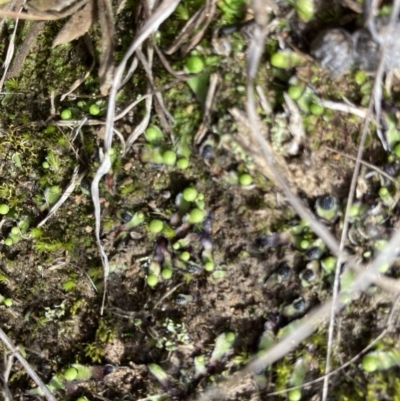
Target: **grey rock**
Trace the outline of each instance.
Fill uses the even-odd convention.
[[[354,61],[354,42],[352,36],[348,32],[343,29],[329,29],[321,32],[312,43],[311,48],[311,54],[319,61],[323,68],[327,70],[332,77],[338,77],[349,70]]]
[[[381,19],[376,22],[375,28],[378,34],[374,36],[367,28],[360,29],[353,33],[352,35],[343,29],[333,29],[322,31],[311,44],[311,53],[330,74],[332,77],[336,78],[345,73],[352,67],[354,67],[368,72],[375,71],[378,67],[380,55],[380,41],[383,40],[387,24],[387,20]],[[385,70],[389,71],[400,67],[400,23],[398,23],[391,34],[386,37],[384,65]]]

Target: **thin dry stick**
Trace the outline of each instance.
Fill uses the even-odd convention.
[[[339,293],[335,305],[331,299],[321,306],[316,308],[299,320],[299,324],[294,331],[285,337],[259,357],[258,357],[243,369],[224,382],[220,383],[219,388],[211,388],[205,391],[201,396],[197,398],[197,401],[209,401],[217,398],[221,399],[229,390],[237,385],[238,381],[248,375],[265,369],[283,357],[296,348],[299,344],[313,333],[329,315],[330,311],[334,306],[337,310],[345,306],[339,303],[340,296],[348,296],[366,290],[369,286],[379,275],[378,270],[384,264],[391,265],[396,258],[400,250],[400,230],[398,230],[389,242],[386,248],[381,252],[377,256],[369,268],[361,272],[356,278],[351,288],[345,292]],[[262,138],[260,143],[264,143]]]
[[[182,47],[182,56],[186,55],[200,42],[204,35],[206,30],[211,22],[213,16],[214,16],[216,8],[216,0],[207,0],[206,3],[205,9],[203,13],[205,21],[203,25],[197,30],[195,35],[190,41],[188,45]]]
[[[101,209],[99,197],[99,185],[100,179],[111,169],[111,162],[109,152],[112,146],[116,98],[117,92],[124,73],[127,62],[137,49],[153,32],[157,30],[159,26],[175,9],[181,0],[164,0],[154,13],[150,17],[143,26],[133,41],[118,67],[115,69],[115,73],[109,96],[109,106],[107,111],[106,128],[104,146],[104,157],[96,173],[91,186],[92,196],[95,212],[95,235],[97,244],[100,252],[104,273],[104,289],[101,310],[101,314],[103,314],[107,290],[107,283],[109,272],[109,267],[108,258],[100,239],[101,223]]]
[[[9,67],[11,63],[12,58],[14,54],[15,46],[15,38],[17,30],[19,20],[17,19],[15,22],[15,26],[12,34],[10,40],[9,45],[7,51],[6,58],[3,65],[4,71],[3,75],[0,81],[0,92],[3,88],[3,85],[6,78]],[[19,10],[22,11],[22,8]]]
[[[205,17],[204,12],[204,7],[202,7],[190,18],[182,29],[180,33],[175,41],[168,49],[164,51],[165,54],[170,55],[177,51],[186,38],[199,26]]]
[[[91,73],[95,67],[96,63],[93,44],[90,37],[88,33],[87,32],[84,36],[86,48],[92,58],[92,62],[90,66],[84,75],[76,80],[67,91],[66,93],[62,94],[61,98],[60,99],[61,102],[83,83]]]
[[[37,385],[42,390],[48,401],[56,401],[56,399],[44,383],[22,355],[20,353],[18,350],[13,344],[9,338],[1,328],[0,330],[0,339],[13,354],[20,362],[29,375],[34,381]]]
[[[8,383],[9,378],[14,361],[14,353],[10,353],[9,355],[4,354],[4,371],[2,379],[3,383],[3,389],[2,394],[3,392],[4,401],[12,401],[13,399],[12,394],[9,388]]]
[[[368,109],[358,107],[344,103],[340,102],[336,102],[328,100],[320,99],[319,102],[324,108],[327,108],[333,110],[355,115],[361,118],[366,118],[368,111]]]
[[[37,226],[39,228],[43,226],[57,211],[69,197],[74,190],[77,185],[79,185],[83,178],[86,174],[86,172],[83,173],[78,176],[78,168],[77,166],[74,170],[70,183],[64,192],[61,197],[57,202],[50,210],[48,214]]]
[[[247,374],[255,372],[265,368],[279,359],[295,348],[298,344],[309,336],[315,329],[322,319],[326,318],[328,314],[332,309],[341,307],[337,297],[335,301],[330,300],[320,307],[314,310],[307,316],[301,319],[301,323],[294,332],[283,339],[263,355],[251,363],[236,375],[224,383],[217,389],[208,389],[199,399],[200,401],[213,399],[221,396],[227,392],[230,388],[237,384],[238,377],[243,377]],[[249,76],[247,88],[248,98],[247,105],[249,118],[252,129],[252,133],[257,140],[265,157],[265,161],[274,172],[277,180],[281,185],[291,204],[300,215],[304,213],[304,208],[301,204],[290,192],[288,187],[274,167],[272,155],[269,151],[263,137],[259,134],[257,120],[253,90],[252,79],[257,69],[258,62],[260,58],[260,54],[249,54]],[[399,252],[400,230],[392,237],[387,247],[375,258],[370,267],[357,276],[350,291],[352,294],[359,291],[364,291],[376,277],[379,277],[378,270],[382,264],[391,264]],[[248,50],[256,53],[261,51],[264,37],[263,36],[262,27],[256,26],[253,42],[255,45]],[[333,239],[335,246],[337,242]]]
[[[327,374],[312,381],[306,382],[301,385],[287,388],[283,390],[266,394],[268,396],[281,395],[289,392],[293,390],[300,389],[306,387],[324,380],[327,375],[331,377],[343,370],[352,364],[360,358],[364,354],[375,346],[375,344],[385,337],[389,330],[393,329],[393,320],[396,310],[398,307],[400,298],[397,297],[392,308],[388,317],[385,329],[372,341],[365,348],[352,358],[348,361],[336,369]]]
[[[384,171],[376,166],[364,160],[360,160],[360,163],[374,170],[378,173],[386,178],[393,183],[396,187],[400,187],[400,183]],[[331,152],[336,153],[344,157],[354,161],[357,161],[357,157],[352,156],[340,151],[334,149],[327,146],[324,146],[324,150],[325,149]]]
[[[357,156],[357,160],[355,165],[348,198],[340,243],[339,254],[336,267],[332,298],[334,306],[336,303],[340,285],[341,267],[343,261],[340,256],[344,249],[348,231],[349,223],[348,217],[354,198],[362,158],[364,146],[367,135],[369,123],[369,118],[375,105],[377,120],[379,122],[382,77],[384,69],[385,41],[381,48],[380,61],[376,73],[373,91],[368,110],[365,120]],[[330,365],[332,350],[333,338],[335,330],[335,320],[336,308],[332,305],[328,333],[328,338],[325,371],[325,375],[330,372]],[[394,5],[390,22],[388,32],[392,31],[395,21],[399,12],[400,1],[396,0]],[[323,383],[322,401],[326,401],[328,396],[329,386],[329,377],[326,376]]]

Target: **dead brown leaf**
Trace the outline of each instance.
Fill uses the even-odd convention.
[[[93,1],[89,1],[82,9],[73,14],[70,18],[65,24],[53,42],[52,47],[54,47],[58,45],[67,43],[80,37],[90,30],[89,29],[92,25],[95,18],[95,13]]]
[[[100,83],[100,90],[103,95],[107,95],[112,84],[114,73],[113,57],[114,49],[114,31],[113,14],[110,0],[97,0],[98,13],[98,17],[101,29],[101,45],[102,51],[100,59],[99,73]]]

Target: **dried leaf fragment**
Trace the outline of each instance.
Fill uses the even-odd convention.
[[[97,0],[99,22],[101,29],[101,45],[102,51],[100,59],[99,73],[100,83],[100,90],[103,95],[107,95],[112,84],[114,73],[113,57],[114,49],[114,34],[115,32],[113,20],[113,14],[110,0]]]
[[[94,6],[93,2],[89,1],[82,9],[73,14],[69,20],[65,24],[53,42],[52,47],[62,44],[68,43],[80,37],[85,34],[89,30],[95,19]]]

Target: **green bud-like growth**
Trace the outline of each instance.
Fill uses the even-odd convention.
[[[241,186],[248,186],[252,184],[253,182],[253,180],[250,174],[244,173],[239,176],[239,182]]]
[[[309,262],[306,267],[300,274],[301,283],[304,288],[308,287],[312,285],[313,285],[319,281],[320,265],[319,261],[315,260],[314,260],[310,262]]]
[[[317,215],[321,218],[329,222],[333,222],[336,219],[338,210],[338,203],[335,197],[328,195],[324,195],[317,198],[315,205],[315,210]]]
[[[196,198],[198,194],[196,189],[191,187],[187,187],[189,188],[185,188],[182,193],[183,199],[188,202],[193,202]]]
[[[0,214],[2,215],[6,215],[9,211],[9,206],[6,204],[0,204]]]
[[[317,103],[311,103],[309,107],[310,113],[316,116],[322,115],[324,111],[325,110],[323,106]]]
[[[175,153],[171,150],[167,150],[162,154],[163,162],[164,164],[172,166],[175,165],[177,157]]]
[[[185,158],[180,158],[179,160],[178,158],[177,165],[178,167],[183,170],[187,169],[189,166],[189,160]]]
[[[376,351],[369,353],[363,357],[362,364],[363,369],[368,372],[373,372],[379,370],[386,370],[390,368],[399,364],[400,362],[400,350],[391,350],[389,351]]]
[[[204,63],[201,57],[197,56],[192,56],[187,59],[185,66],[185,69],[188,73],[197,74],[201,72],[204,68]]]
[[[296,53],[292,51],[286,50],[282,50],[272,55],[270,61],[271,65],[278,68],[287,69],[296,67],[300,65],[305,62],[304,61],[302,57],[301,57]]]
[[[282,311],[282,314],[287,317],[292,317],[301,314],[306,310],[307,306],[307,304],[304,299],[300,297],[301,298],[296,299],[292,304],[285,306]]]
[[[90,367],[78,364],[74,364],[72,365],[77,371],[77,375],[76,380],[85,381],[90,380],[92,376],[92,368]]]
[[[64,109],[61,113],[60,117],[61,117],[62,120],[71,120],[73,116],[72,113],[73,112],[69,109]]]
[[[145,218],[145,216],[143,212],[136,212],[134,214],[129,222],[125,224],[125,230],[129,230],[134,228],[138,226],[144,222]]]
[[[162,150],[159,148],[143,148],[141,152],[140,157],[141,161],[145,163],[163,164],[164,163]]]
[[[162,141],[163,137],[163,134],[159,127],[152,125],[145,130],[144,135],[146,139],[149,143],[156,144]]]
[[[299,358],[296,362],[289,381],[289,387],[295,387],[300,386],[303,384],[305,376],[307,372],[307,365],[305,362],[304,358]],[[301,389],[289,390],[288,397],[290,401],[299,401],[301,398]]]
[[[194,209],[193,208],[187,216],[187,221],[192,224],[197,224],[202,223],[205,217],[205,215],[204,211],[197,208]]]
[[[313,18],[315,11],[315,9],[314,0],[297,0],[294,4],[297,14],[301,20],[307,23],[308,22]]]
[[[195,373],[195,377],[201,376],[205,374],[207,371],[205,364],[205,360],[204,356],[200,355],[194,358]]]
[[[169,383],[169,378],[167,373],[158,365],[154,363],[148,365],[148,368],[151,374],[155,376],[156,378],[160,383],[163,387],[168,387]]]
[[[211,356],[210,363],[214,363],[220,361],[227,352],[232,348],[235,338],[235,334],[232,332],[228,332],[220,334],[217,338],[214,349]]]
[[[299,99],[302,95],[304,90],[304,87],[300,85],[290,85],[288,89],[288,94],[291,99],[295,100]]]
[[[321,265],[324,271],[328,274],[329,274],[335,271],[336,267],[337,260],[335,257],[331,256],[325,258],[321,261]]]
[[[379,190],[379,196],[384,204],[385,206],[390,207],[394,204],[394,200],[388,188],[384,187],[381,187]]]
[[[149,287],[154,288],[158,283],[158,276],[154,275],[155,274],[151,274],[147,276],[146,281],[149,286]]]
[[[77,379],[78,373],[77,369],[76,369],[73,367],[69,368],[64,372],[64,378],[68,381],[73,381]]]
[[[47,207],[50,207],[54,205],[60,198],[62,194],[62,192],[61,187],[57,186],[52,186],[48,188],[45,191],[44,195]]]
[[[164,224],[161,220],[155,219],[153,219],[149,224],[149,230],[154,234],[160,233],[163,230]]]

